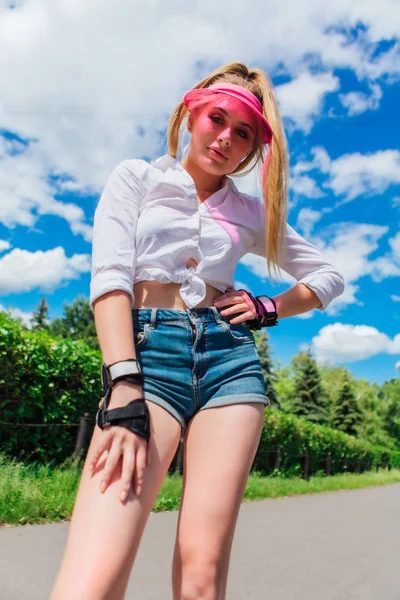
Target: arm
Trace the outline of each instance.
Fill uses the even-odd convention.
[[[135,235],[138,217],[140,196],[140,174],[142,166],[140,161],[127,160],[120,163],[113,171],[108,179],[95,212],[92,248],[92,276],[90,284],[90,305],[94,315],[96,330],[103,358],[103,362],[107,365],[129,358],[136,358],[133,336],[131,309],[134,299],[133,289],[136,260]],[[109,405],[110,409],[125,405],[131,400],[141,396],[141,386],[122,380],[113,388]],[[131,396],[134,391],[136,396]]]
[[[298,234],[290,225],[286,224],[281,254],[279,258],[280,266],[283,270],[296,279],[297,284],[293,289],[277,296],[280,307],[279,317],[282,318],[305,312],[314,308],[324,310],[334,298],[342,294],[344,289],[344,281],[341,275],[316,246]],[[255,198],[253,200],[260,211],[258,225],[255,231],[254,247],[249,251],[265,258],[266,245],[265,209],[263,201]]]
[[[132,307],[134,300],[133,288],[136,263],[135,235],[138,217],[141,192],[141,185],[140,176],[143,168],[141,161],[127,160],[120,163],[110,175],[95,211],[92,246],[92,257],[90,291],[90,306],[93,312],[93,305],[96,300],[106,293],[116,290],[124,290],[130,298]]]
[[[315,308],[322,310],[326,308],[333,299],[343,293],[344,287],[344,282],[343,278],[333,265],[329,263],[320,250],[315,246],[303,238],[290,226],[286,224],[285,237],[280,258],[280,267],[298,281],[294,287],[274,297],[278,318],[280,319],[310,311]],[[222,315],[234,317],[229,322],[236,324],[256,318],[256,314],[254,305],[245,292],[232,290],[218,297],[214,304],[218,308],[223,308]],[[258,221],[254,230],[254,244],[250,251],[265,258],[266,247],[265,228],[265,211],[261,202],[257,198],[253,198],[252,202],[259,206],[261,211],[258,215]],[[224,307],[234,304],[231,308],[224,309]]]
[[[317,295],[309,288],[303,284],[299,283],[290,289],[278,295],[273,297],[276,304],[276,309],[278,314],[278,318],[281,319],[299,314],[309,311],[315,308],[321,309],[322,305]]]
[[[90,285],[90,305],[94,315],[96,330],[104,363],[108,365],[117,361],[129,358],[136,358],[131,310],[134,299],[133,288],[136,259],[135,238],[140,196],[139,170],[141,167],[139,161],[123,161],[113,172],[108,180],[95,213],[92,252],[92,277]],[[108,485],[122,454],[121,501],[125,501],[132,484],[133,475],[135,475],[135,488],[138,495],[143,480],[146,463],[146,441],[125,427],[117,426],[109,426],[102,430],[95,428],[96,442],[90,460],[90,467],[93,474],[101,457],[106,450],[107,457],[102,469],[100,489],[103,493]],[[125,381],[120,381],[112,388],[108,409],[119,408],[142,396],[142,386]]]
[[[134,345],[130,295],[120,290],[114,290],[102,296],[94,302],[93,306],[96,331],[104,363],[108,365],[129,358],[136,358],[136,353]],[[132,400],[142,397],[142,386],[124,380],[116,383],[112,390],[109,405],[110,409],[124,406]]]
[[[313,308],[324,310],[334,298],[342,294],[344,289],[344,281],[342,276],[315,245],[306,240],[287,224],[280,263],[282,269],[296,279],[297,284],[293,290],[289,290],[278,297],[281,303],[284,295],[283,305],[283,311],[292,310],[291,303],[297,299],[300,300],[299,310],[293,314],[299,314]],[[310,299],[314,297],[320,301],[316,303]],[[307,294],[310,300],[309,304],[306,299]],[[311,308],[305,308],[308,304]],[[309,292],[314,294],[310,296]],[[290,296],[286,295],[291,292]]]
[[[281,268],[295,278],[297,282],[292,288],[278,295],[273,297],[276,307],[279,319],[301,314],[314,309],[324,310],[334,298],[342,294],[344,287],[344,282],[342,277],[332,264],[327,261],[319,249],[299,235],[294,229],[287,225],[283,250],[281,258]]]

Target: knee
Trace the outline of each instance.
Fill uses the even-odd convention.
[[[218,574],[217,567],[212,564],[199,564],[185,567],[182,571],[181,590],[181,596],[180,600],[220,600],[220,596],[218,590]]]

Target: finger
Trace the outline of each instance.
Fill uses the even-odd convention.
[[[107,436],[103,437],[105,438],[101,438],[101,442],[100,443],[93,453],[92,457],[89,464],[89,470],[93,472],[94,471],[98,461],[104,452],[104,451],[108,450],[110,443],[110,438]]]
[[[220,311],[221,315],[226,316],[233,314],[247,312],[249,311],[249,307],[245,304],[237,304],[235,305],[230,307],[222,311]]]
[[[215,307],[220,308],[218,307],[228,306],[234,304],[241,303],[246,301],[244,295],[239,294],[236,292],[232,292],[234,293],[224,295],[223,299],[219,297],[213,303]]]
[[[100,490],[103,494],[108,485],[112,475],[117,465],[121,455],[122,451],[120,442],[118,438],[114,438],[112,446],[106,461],[102,479],[100,485]]]
[[[134,449],[130,448],[129,450],[124,450],[123,457],[123,462],[121,480],[121,487],[120,499],[123,503],[128,496],[129,492],[131,488],[135,468],[135,464],[136,458]]]
[[[151,447],[151,437],[147,443],[146,452],[146,466],[148,466],[150,465]]]
[[[245,312],[247,313],[243,313],[241,316],[230,320],[230,323],[233,324],[237,324],[248,321],[248,320],[252,320],[256,317],[255,316],[252,312]]]
[[[139,495],[141,490],[143,486],[145,469],[146,469],[146,449],[144,445],[141,445],[137,452],[136,457],[136,465],[134,478],[135,480],[135,491],[136,495]]]

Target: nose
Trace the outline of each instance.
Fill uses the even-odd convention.
[[[224,131],[221,131],[218,137],[218,141],[223,145],[229,147],[231,144],[231,132],[230,128],[226,128]]]

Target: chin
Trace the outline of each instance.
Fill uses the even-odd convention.
[[[198,161],[199,166],[208,173],[210,174],[222,176],[228,174],[228,167],[223,164],[219,164],[210,157],[202,154],[200,161]]]

